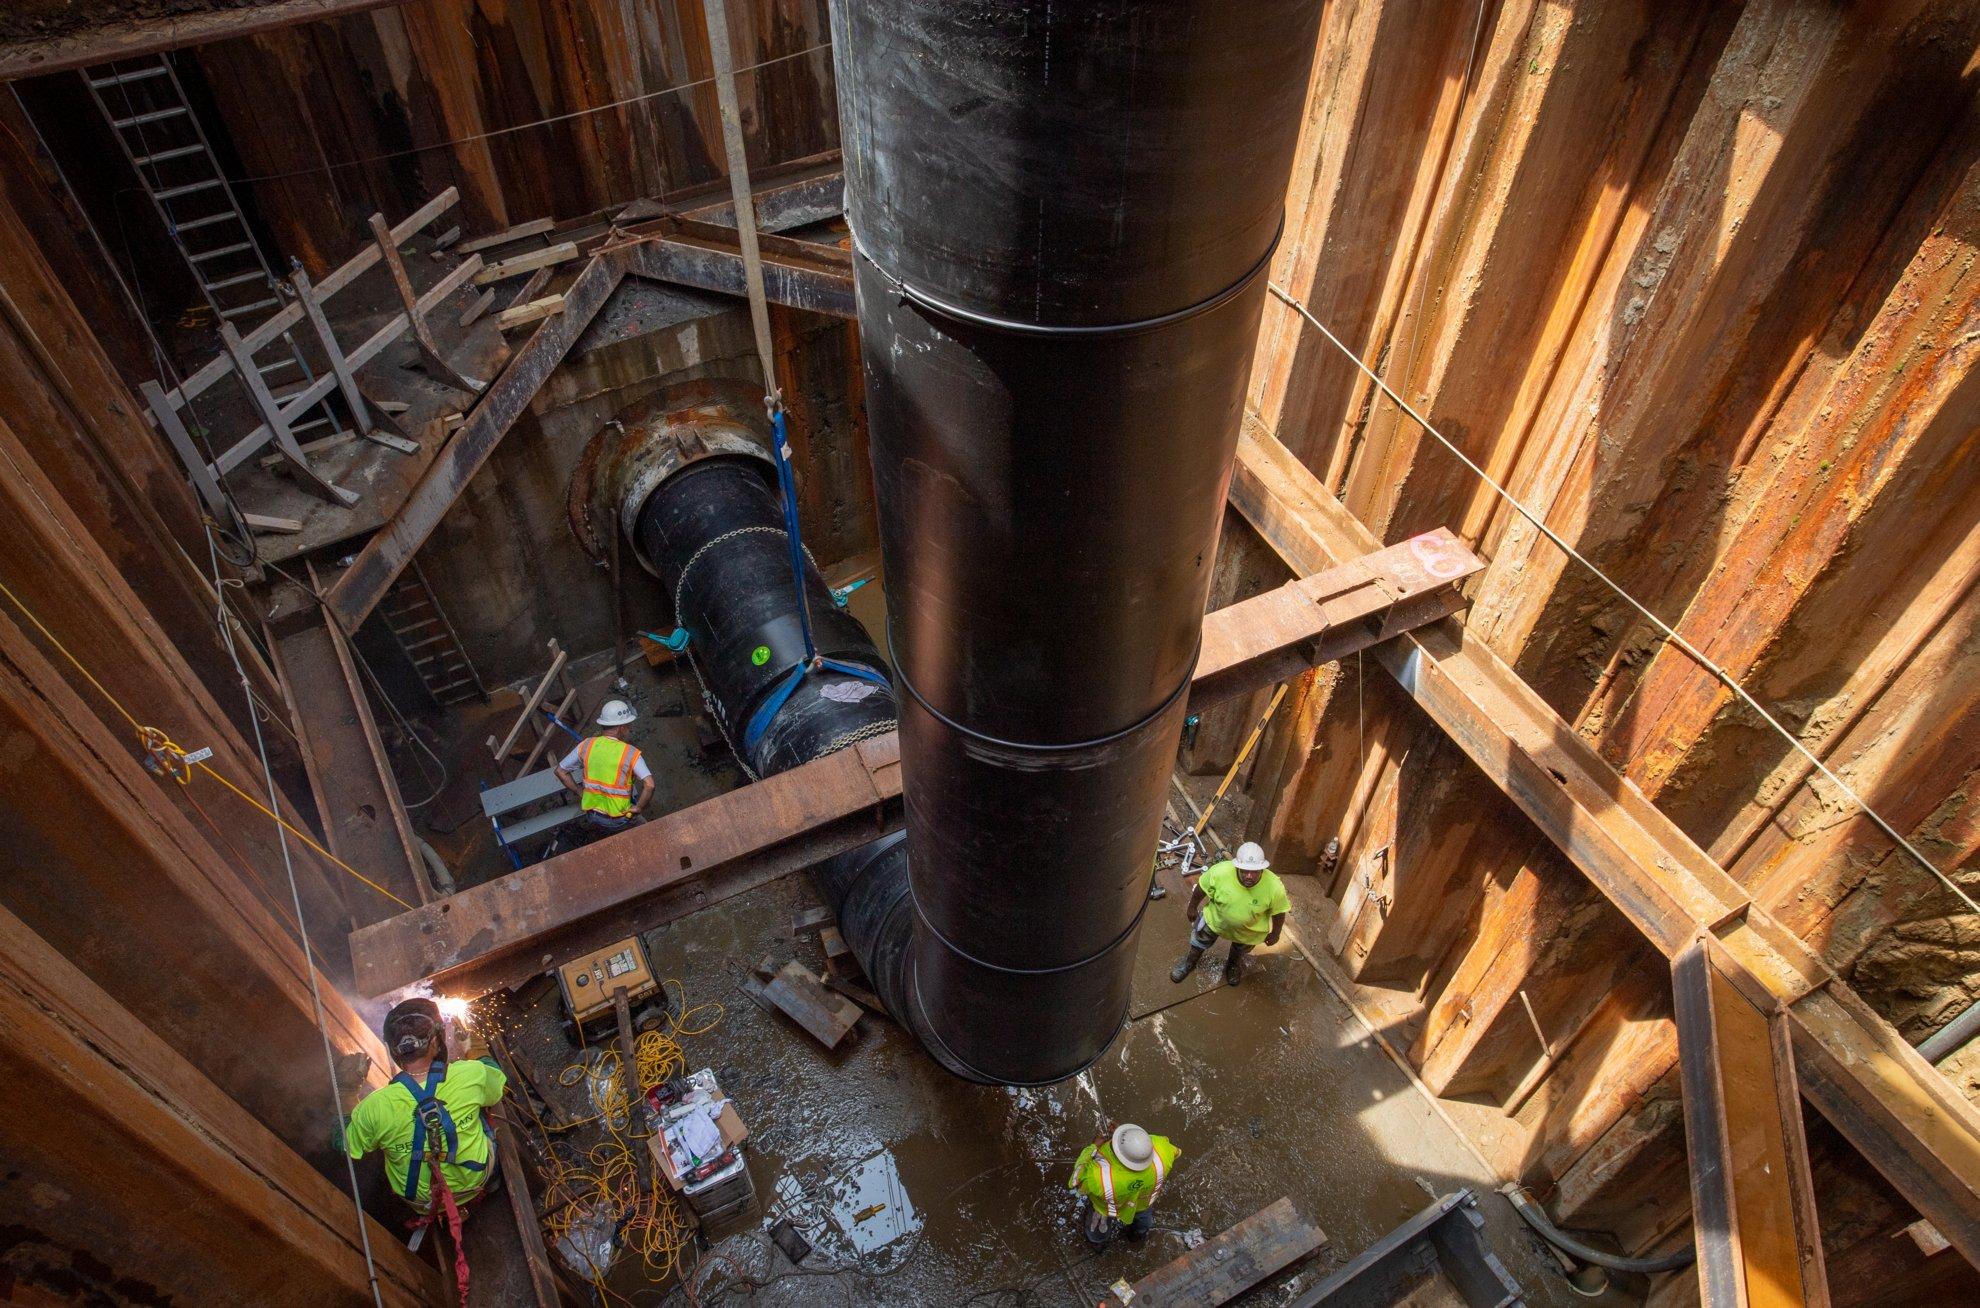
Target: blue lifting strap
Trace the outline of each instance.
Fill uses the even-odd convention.
[[[888,679],[873,669],[819,656],[811,628],[805,591],[804,556],[797,510],[794,476],[791,466],[786,417],[780,403],[772,406],[775,456],[805,659],[795,666],[751,717],[745,728],[742,743],[745,752],[753,749],[805,676],[814,669],[834,671],[890,688]]]
[[[751,717],[743,732],[743,746],[745,751],[753,749],[775,717],[813,666],[813,662],[797,664]],[[891,689],[891,684],[887,678],[873,669],[828,658],[815,659],[816,668],[842,673]]]
[[[446,1144],[438,1159],[472,1171],[484,1171],[484,1164],[459,1159],[457,1130],[451,1115],[435,1093],[446,1075],[447,1065],[439,1060],[431,1065],[424,1086],[402,1071],[392,1079],[413,1094],[415,1104],[414,1127],[409,1167],[403,1191],[405,1200],[416,1205],[422,1165],[425,1160],[427,1137],[431,1134],[442,1135]]]

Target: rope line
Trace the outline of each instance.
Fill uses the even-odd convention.
[[[1565,554],[1591,574],[1656,628],[1662,637],[1722,684],[1770,727],[1907,854],[1934,877],[1971,911],[1980,914],[1980,904],[1936,865],[1764,707],[1739,681],[1590,561],[1434,426],[1310,311],[1278,283],[1268,283],[1270,293],[1295,311],[1339,350],[1398,407]]]
[[[233,184],[249,184],[314,176],[466,145],[593,115],[662,97],[715,84],[719,79],[713,75],[622,98],[610,102],[451,139],[353,159],[320,164],[291,171],[225,178]],[[829,40],[738,68],[733,73],[741,74],[811,55],[832,47]]]
[[[287,836],[288,824],[270,809],[265,809],[277,822],[277,837],[303,953],[314,1017],[325,1061],[328,1094],[340,1141],[348,1137],[348,1125],[339,1090],[335,1051],[329,1034],[320,979]],[[259,718],[255,713],[251,681],[236,647],[228,620],[218,544],[211,528],[206,533],[216,601],[215,619],[225,648],[247,698],[254,743],[261,762],[264,782],[271,803],[278,803],[278,793]],[[384,1308],[382,1290],[371,1244],[365,1207],[355,1161],[347,1148],[337,1150],[343,1155],[365,1268],[375,1308]]]
[[[408,910],[416,907],[357,870],[204,761],[189,763],[185,752],[162,729],[142,723],[37,616],[13,590],[0,581],[0,593],[131,726],[147,756],[160,772],[184,786],[189,786],[195,768],[274,821],[316,853],[357,880]],[[246,689],[256,733],[259,737],[259,716],[253,712],[254,698],[251,686]],[[223,628],[223,636],[232,653],[231,635]]]

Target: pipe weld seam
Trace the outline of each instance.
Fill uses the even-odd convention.
[[[1045,968],[1018,968],[995,964],[961,948],[932,923],[922,908],[914,891],[912,865],[907,880],[909,898],[917,918],[924,927],[952,953],[981,968],[1001,974],[1019,976],[1048,976],[1074,971],[1100,960],[1118,949],[1133,938],[1151,902],[1144,893],[1134,918],[1114,939],[1092,954],[1069,963]]]
[[[1001,318],[956,305],[895,275],[867,252],[854,229],[850,232],[853,249],[905,298],[932,313],[983,328],[1017,334],[1050,337],[1091,337],[1132,334],[1163,327],[1207,313],[1237,297],[1267,270],[1283,236],[1285,221],[1283,209],[1279,224],[1260,259],[1236,280],[1203,300],[1168,313],[1134,321],[1106,324],[1043,324]]]
[[[1045,1080],[1018,1080],[989,1073],[959,1055],[943,1037],[928,1014],[920,992],[918,966],[910,964],[908,982],[912,992],[910,1000],[917,1021],[913,1023],[913,1030],[925,1041],[931,1041],[939,1048],[938,1061],[945,1060],[954,1068],[960,1069],[965,1076],[984,1084],[1035,1087],[1052,1085],[1082,1074],[1098,1062],[1112,1045],[1113,1040],[1127,1023],[1128,1014],[1125,1006],[1121,1020],[1100,1051],[1074,1069]]]
[[[1106,735],[1082,741],[1066,743],[1033,743],[1009,740],[975,730],[953,719],[934,706],[913,684],[895,650],[890,616],[887,629],[888,657],[895,679],[929,715],[948,728],[981,743],[1003,749],[1039,753],[1072,753],[1097,748],[1137,734],[1158,720],[1187,694],[1194,682],[1195,668],[1201,649],[1201,634],[1189,660],[1188,668],[1178,686],[1152,711],[1129,726]]]

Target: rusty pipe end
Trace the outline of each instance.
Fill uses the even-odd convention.
[[[567,520],[579,544],[597,562],[610,559],[613,531],[620,531],[642,567],[654,573],[653,565],[639,550],[634,529],[641,506],[663,482],[693,462],[709,457],[752,457],[774,471],[770,425],[760,392],[753,383],[712,377],[672,385],[621,410],[588,441],[573,472],[567,497]]]

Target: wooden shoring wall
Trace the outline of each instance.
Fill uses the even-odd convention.
[[[1980,571],[1980,135],[1980,9],[1947,0],[1850,7],[1805,0],[1670,4],[1639,0],[1418,5],[1376,2],[1328,7],[1274,276],[1446,434],[1602,569],[1726,668],[1924,851],[1969,882],[1980,831],[1968,794],[1980,748],[1976,579]],[[1435,1091],[1505,1104],[1531,1134],[1513,1168],[1552,1188],[1556,1216],[1649,1247],[1683,1234],[1685,1199],[1668,973],[1632,929],[1385,680],[1348,668],[1310,682],[1297,712],[1280,715],[1250,779],[1251,827],[1282,867],[1309,872],[1331,836],[1347,847],[1326,888],[1340,907],[1330,943],[1355,981],[1391,993],[1409,1056]],[[1468,623],[1589,741],[1913,1039],[1951,1019],[1980,989],[1975,920],[1736,700],[1418,429],[1289,307],[1268,303],[1250,397],[1260,420],[1386,541],[1447,523],[1489,559]]]
[[[569,218],[718,180],[726,175],[702,0],[425,0],[201,46],[195,54],[248,177],[252,194],[282,249],[317,272],[341,259],[352,229],[375,211],[396,217],[447,185],[459,186],[468,231],[490,231],[541,217]],[[825,0],[749,0],[729,6],[747,148],[753,166],[767,166],[836,148],[836,106]]]

